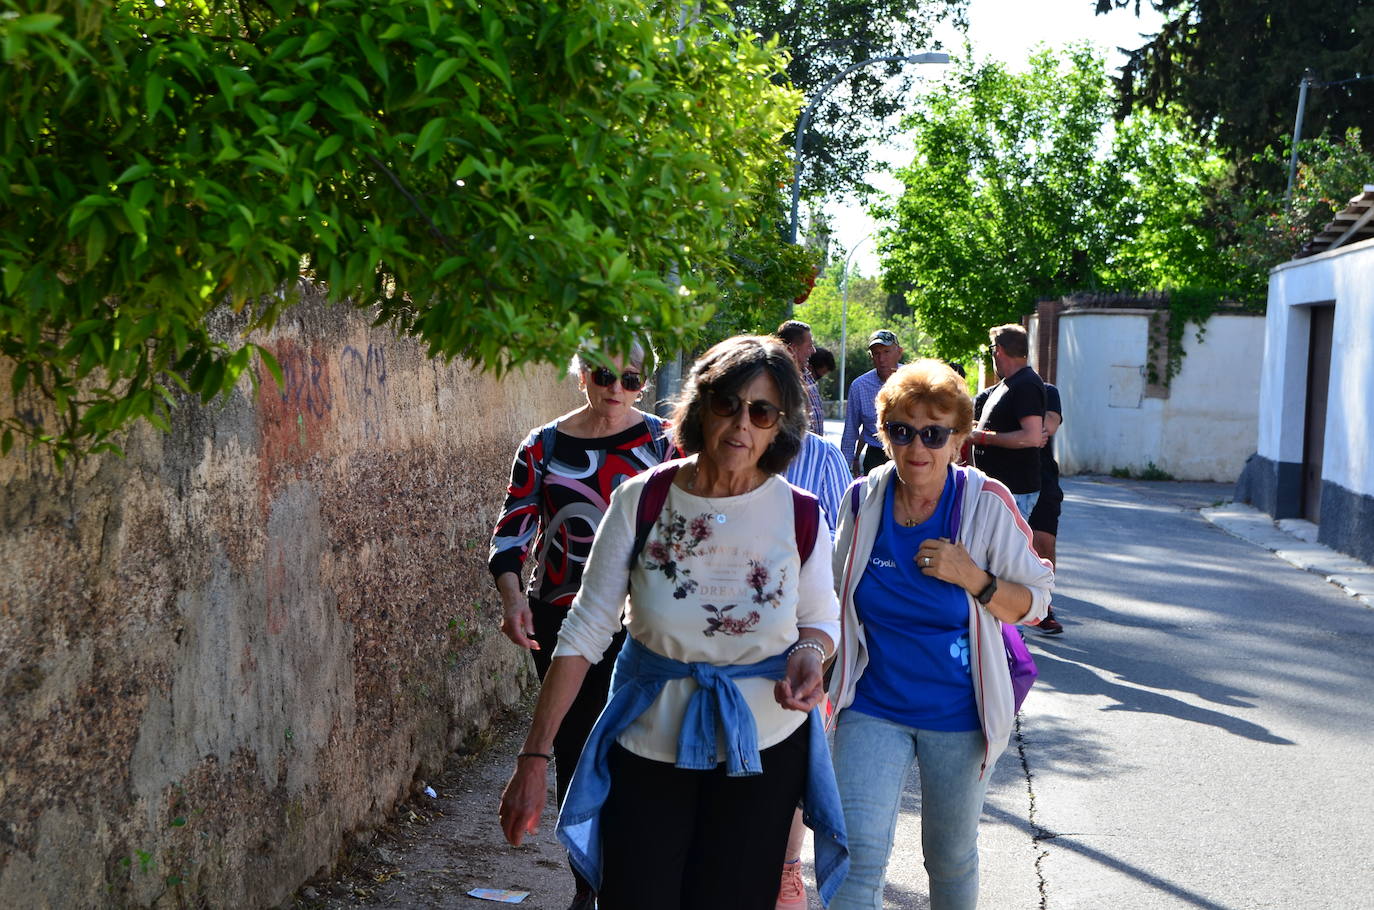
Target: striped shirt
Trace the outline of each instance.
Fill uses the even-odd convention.
[[[855,447],[859,441],[879,449],[882,445],[876,434],[877,430],[876,397],[883,384],[875,369],[862,374],[854,380],[849,389],[849,396],[846,406],[845,422],[840,449],[847,464],[853,467],[860,461]]]
[[[837,525],[840,505],[851,480],[850,472],[839,449],[832,443],[820,436],[809,433],[804,436],[802,449],[789,465],[784,475],[788,482],[816,496],[819,501],[832,536]]]
[[[824,413],[823,404],[817,382],[809,368],[803,367],[801,371],[802,384],[809,398],[811,416],[810,423],[810,432],[824,436]]]

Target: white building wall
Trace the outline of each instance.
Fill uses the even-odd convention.
[[[1150,310],[1080,310],[1064,312],[1060,317],[1057,383],[1064,400],[1065,422],[1057,438],[1057,454],[1063,473],[1107,473],[1119,467],[1142,472],[1150,463],[1179,479],[1234,482],[1254,446],[1257,422],[1261,354],[1265,329],[1263,320],[1253,316],[1216,315],[1209,320],[1201,343],[1192,325],[1185,336],[1185,355],[1167,399],[1145,398]]]
[[[1334,251],[1278,266],[1271,274],[1261,400],[1281,403],[1277,409],[1265,408],[1258,426],[1258,453],[1274,462],[1301,463],[1303,452],[1311,305],[1335,304],[1327,419],[1324,436],[1323,479],[1362,495],[1374,495],[1374,241],[1366,241]]]

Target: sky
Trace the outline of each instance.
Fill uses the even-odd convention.
[[[1109,67],[1114,70],[1126,60],[1115,48],[1142,46],[1146,41],[1139,35],[1156,33],[1163,19],[1149,7],[1149,2],[1142,3],[1142,15],[1137,19],[1132,9],[1117,10],[1106,16],[1094,15],[1094,0],[969,0],[969,39],[977,59],[998,59],[1015,71],[1021,69],[1037,43],[1058,48],[1072,41],[1089,40],[1107,50]],[[877,275],[878,263],[872,239],[865,239],[879,226],[856,202],[836,199],[823,207],[832,220],[835,242],[848,251],[861,244],[852,258],[864,275]],[[900,135],[875,151],[875,157],[892,164],[905,164],[909,154]],[[869,181],[885,192],[896,192],[901,186],[890,174],[872,174]],[[963,42],[952,29],[943,39],[947,48],[957,53]],[[918,69],[937,77],[946,67],[934,65],[919,65]]]

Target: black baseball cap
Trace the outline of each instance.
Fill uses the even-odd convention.
[[[889,330],[877,330],[871,336],[868,344],[869,348],[875,345],[895,346],[899,344],[898,340],[894,333]]]

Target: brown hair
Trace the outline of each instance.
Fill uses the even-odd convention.
[[[1029,338],[1026,329],[1020,325],[1012,323],[998,326],[989,330],[989,339],[1009,357],[1016,359],[1026,359],[1029,355]]]
[[[773,379],[780,396],[779,408],[784,412],[777,422],[778,431],[773,441],[758,461],[758,468],[769,474],[781,473],[801,449],[802,441],[809,426],[809,415],[798,369],[788,349],[777,340],[766,336],[736,336],[718,343],[705,352],[692,367],[677,401],[671,418],[676,445],[686,454],[698,453],[704,444],[703,415],[706,393],[737,394],[760,373],[765,373]]]
[[[886,435],[881,426],[892,412],[898,410],[909,410],[920,402],[933,411],[953,415],[953,430],[958,437],[971,432],[973,417],[973,403],[968,393],[966,384],[949,365],[937,359],[923,358],[901,367],[895,371],[883,385],[876,400],[880,436],[886,441]]]

